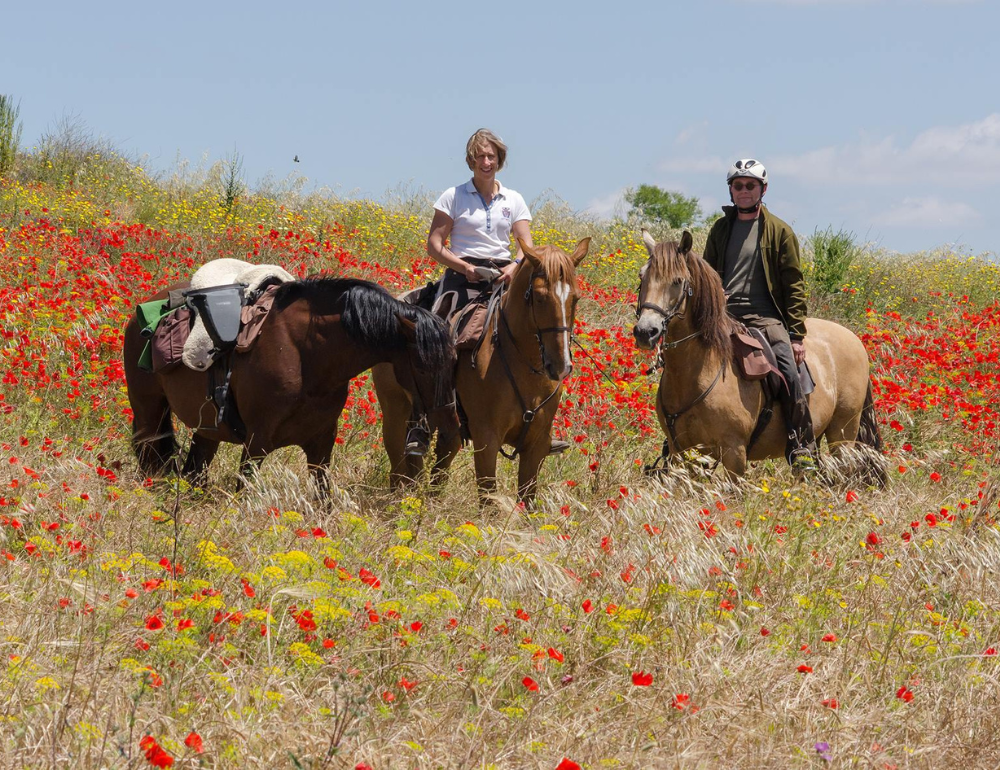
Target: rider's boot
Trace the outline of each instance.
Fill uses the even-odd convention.
[[[796,398],[787,396],[780,401],[787,431],[787,439],[785,456],[789,464],[793,469],[801,471],[816,470],[819,466],[819,454],[808,404],[806,397],[799,391]]]

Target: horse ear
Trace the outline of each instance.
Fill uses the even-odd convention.
[[[643,242],[646,247],[648,252],[651,258],[653,256],[653,252],[655,248],[656,243],[655,241],[647,229],[643,228],[642,233]]]
[[[536,267],[540,265],[540,258],[535,251],[533,247],[529,247],[519,238],[517,238],[517,242],[520,249],[532,264],[536,266]]]
[[[586,256],[589,250],[591,239],[589,236],[579,241],[571,257],[575,266],[578,266]]]
[[[689,231],[685,230],[682,235],[679,248],[679,254],[687,254],[692,250],[693,244],[693,239],[692,235]]]
[[[417,326],[415,322],[404,316],[399,313],[396,314],[399,324],[400,331],[407,340],[411,343],[415,343],[417,340]]]

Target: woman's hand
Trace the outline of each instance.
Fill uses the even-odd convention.
[[[502,269],[500,279],[503,283],[508,285],[511,283],[513,275],[517,268],[517,262],[512,261]]]

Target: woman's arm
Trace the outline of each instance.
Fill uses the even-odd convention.
[[[464,275],[471,281],[478,281],[474,267],[460,259],[447,247],[446,243],[454,225],[454,220],[442,211],[435,210],[428,236],[426,248],[428,255],[444,266]]]

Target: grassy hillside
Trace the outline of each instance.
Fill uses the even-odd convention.
[[[898,255],[804,232],[813,314],[841,321],[860,335],[869,351],[891,478],[888,489],[797,484],[782,463],[760,463],[739,490],[689,472],[654,481],[640,472],[663,441],[652,407],[656,384],[650,354],[635,350],[630,334],[642,248],[635,222],[592,222],[555,201],[535,202],[534,241],[569,247],[586,234],[595,238],[583,272],[578,338],[583,346],[555,425],[575,449],[544,464],[537,511],[514,507],[512,466],[501,462],[500,498],[487,512],[476,506],[470,454],[461,455],[442,494],[391,495],[368,375],[356,380],[333,461],[334,511],[315,506],[298,449],[277,452],[251,487],[235,495],[237,449],[219,453],[208,489],[140,478],[129,448],[130,418],[121,361],[122,329],[137,302],[213,257],[280,263],[299,276],[321,271],[375,279],[394,291],[419,285],[439,274],[422,249],[430,208],[418,195],[389,205],[343,200],[290,183],[247,194],[224,165],[156,180],[120,156],[91,150],[28,154],[0,185],[0,496],[0,766],[25,767],[555,767],[989,767],[998,755],[1000,614],[997,441],[1000,398],[998,268],[988,261],[943,252]]]

